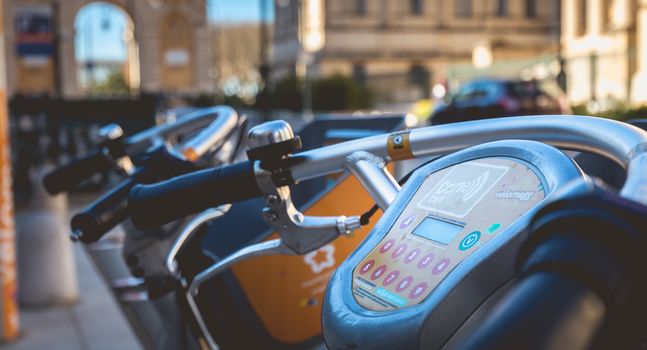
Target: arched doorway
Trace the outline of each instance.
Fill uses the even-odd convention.
[[[140,84],[139,51],[134,32],[134,24],[131,18],[123,8],[109,2],[98,1],[87,4],[79,9],[74,21],[74,42],[76,66],[77,86],[79,92],[83,95],[125,95],[139,92]]]

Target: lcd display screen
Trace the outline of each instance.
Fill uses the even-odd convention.
[[[436,219],[430,217],[426,217],[412,232],[412,234],[444,245],[449,244],[452,240],[463,228],[463,226]]]

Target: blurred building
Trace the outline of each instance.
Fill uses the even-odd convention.
[[[128,58],[122,68],[125,82],[135,91],[146,93],[173,92],[184,94],[197,94],[210,91],[211,85],[209,76],[210,60],[209,32],[205,0],[111,0],[107,2],[118,7],[129,17],[130,24],[124,34]],[[82,7],[95,2],[88,0],[3,0],[5,8],[3,21],[8,22],[5,42],[8,68],[8,89],[10,94],[44,95],[59,95],[67,98],[84,96],[87,91],[80,82],[78,64],[75,59],[75,19]],[[95,64],[90,61],[83,64]]]
[[[559,0],[412,0],[408,1],[390,0],[377,1],[367,0],[280,0],[276,2],[272,68],[275,79],[300,72],[305,64],[312,76],[325,76],[338,73],[353,77],[356,81],[368,85],[377,95],[378,101],[389,102],[413,101],[429,97],[433,84],[467,79],[478,75],[519,76],[523,70],[536,65],[539,57],[550,57],[554,62],[559,48]],[[308,37],[304,32],[313,18],[322,23],[320,37],[324,40],[321,49],[312,54],[305,54],[300,39]],[[322,2],[320,20],[312,12],[318,9],[311,2]]]
[[[561,41],[568,79],[568,94],[572,102],[576,104],[592,101],[597,102],[589,106],[596,108],[612,108],[615,103],[625,103],[642,104],[647,102],[647,29],[647,0],[563,0],[562,35]]]

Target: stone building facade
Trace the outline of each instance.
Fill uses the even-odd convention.
[[[411,101],[428,96],[432,84],[458,78],[464,79],[478,75],[488,75],[488,68],[477,69],[472,65],[476,48],[482,48],[491,59],[492,66],[500,67],[495,74],[518,76],[525,65],[517,63],[526,59],[531,60],[550,54],[555,58],[559,49],[560,1],[554,0],[323,0],[325,46],[311,57],[303,55],[299,39],[299,19],[307,1],[284,0],[277,2],[272,65],[275,79],[293,73],[299,65],[299,57],[310,62],[309,71],[314,77],[339,73],[350,76],[376,90],[380,98],[394,101]],[[498,66],[512,59],[518,64]]]
[[[561,41],[568,79],[568,92],[570,100],[575,104],[595,102],[594,108],[612,108],[615,103],[640,105],[647,103],[647,0],[563,0],[562,33]]]
[[[211,84],[209,77],[211,55],[208,23],[205,0],[104,0],[122,9],[132,21],[132,45],[128,45],[128,58],[125,73],[127,80],[139,88],[142,93],[173,92],[184,94],[197,94],[210,91]],[[80,97],[85,95],[77,80],[78,68],[75,58],[75,18],[82,7],[94,2],[90,0],[3,0],[5,6],[4,21],[8,24],[5,42],[7,55],[8,89],[10,95],[17,93],[59,95],[67,98]],[[52,20],[52,47],[42,59],[27,59],[18,50],[23,40],[28,51],[30,40],[50,40],[45,37],[17,35],[16,20],[22,11],[43,12]]]

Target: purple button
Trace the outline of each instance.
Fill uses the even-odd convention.
[[[433,274],[436,275],[442,273],[450,264],[450,260],[446,258],[444,259],[442,259],[439,263],[435,265],[432,271]]]
[[[411,299],[415,299],[419,297],[426,291],[428,286],[426,282],[422,282],[415,286],[414,286],[409,294],[409,298]]]
[[[402,229],[406,228],[412,224],[416,217],[415,215],[411,215],[402,220],[399,226],[400,229]]]
[[[423,257],[418,263],[417,266],[418,268],[423,269],[429,265],[433,260],[435,256],[435,254],[433,253],[429,253]]]
[[[384,265],[382,265],[375,269],[371,276],[370,275],[371,280],[375,280],[379,278],[384,274],[386,270],[386,266]]]
[[[391,254],[391,257],[395,259],[402,255],[405,251],[407,247],[406,243],[403,243],[397,247]]]
[[[410,276],[403,278],[397,285],[395,289],[397,293],[398,292],[401,292],[406,289],[410,286],[413,280],[414,279]]]
[[[404,260],[404,263],[408,264],[415,260],[420,254],[421,250],[417,248],[413,250],[412,250],[407,253],[407,255]]]
[[[374,260],[369,260],[362,266],[359,272],[360,274],[364,274],[371,270],[372,267],[374,266],[375,262]]]
[[[391,249],[394,244],[395,244],[395,240],[393,239],[391,239],[384,243],[380,249],[380,253],[385,253],[390,249]]]
[[[392,284],[396,280],[399,275],[399,271],[397,270],[393,271],[392,271],[388,274],[386,276],[383,281],[383,286],[387,286]]]

